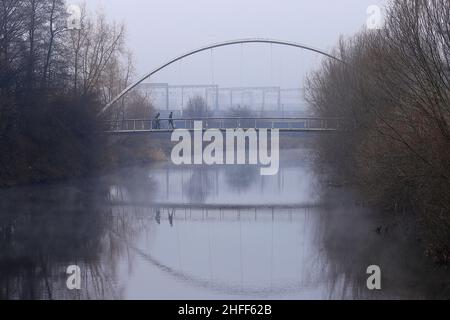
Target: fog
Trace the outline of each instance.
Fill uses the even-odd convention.
[[[141,75],[174,57],[191,50],[208,44],[242,38],[271,38],[301,43],[326,51],[332,50],[341,35],[348,36],[361,29],[367,21],[367,8],[371,5],[383,5],[383,0],[345,0],[341,1],[321,0],[316,1],[296,0],[275,1],[263,0],[249,0],[245,1],[229,0],[210,1],[202,0],[191,1],[173,0],[144,1],[140,0],[90,0],[86,2],[90,11],[104,11],[108,18],[125,24],[127,28],[127,44],[134,55],[136,66],[135,76]],[[217,84],[221,86],[279,86],[283,88],[296,88],[302,85],[305,75],[323,59],[318,54],[291,48],[257,44],[222,48],[193,56],[165,70],[153,78],[150,82],[177,84]]]

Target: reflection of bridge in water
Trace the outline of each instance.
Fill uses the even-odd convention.
[[[302,193],[303,187],[309,191],[315,183],[306,172],[293,173],[294,168],[287,165],[281,167],[279,177],[264,178],[249,168],[205,168],[158,166],[150,173],[138,173],[137,177],[148,177],[156,187],[152,192],[125,188],[120,193],[116,187],[111,190],[110,201],[105,205],[111,205],[113,213],[128,221],[135,220],[141,233],[138,240],[126,241],[131,251],[150,268],[146,272],[157,272],[158,277],[167,276],[178,284],[183,282],[185,290],[208,289],[209,294],[222,296],[255,297],[273,297],[313,295],[317,292],[328,292],[333,283],[328,283],[329,267],[327,260],[320,247],[321,227],[320,221],[327,219],[338,210],[340,214],[352,213],[348,206],[353,204],[336,197],[323,201],[312,193],[299,197],[297,193]],[[195,186],[194,194],[185,194]],[[197,192],[205,196],[196,196]]]
[[[108,204],[115,206],[150,208],[154,209],[157,208],[180,209],[193,210],[220,211],[232,210],[243,211],[268,210],[287,210],[300,209],[323,208],[330,206],[326,203],[314,203],[272,204],[268,203],[264,204],[229,204],[225,203],[221,204],[217,203],[185,203],[163,202],[149,202],[141,201],[143,202],[127,201],[112,201]]]
[[[193,205],[193,209],[175,209],[168,207],[157,207],[156,203],[145,208],[129,204],[121,207],[117,202],[114,212],[119,215],[136,215],[139,226],[154,225],[142,237],[143,241],[138,244],[134,241],[130,241],[114,232],[115,236],[126,243],[128,248],[151,266],[179,282],[185,283],[192,287],[208,289],[211,293],[245,297],[250,296],[264,297],[297,294],[316,289],[320,282],[319,275],[315,266],[321,258],[315,256],[315,251],[302,244],[305,240],[312,242],[318,229],[308,227],[319,217],[304,205],[302,209],[277,210],[261,205],[251,213],[251,208],[222,210],[222,215],[220,209],[202,210]],[[299,243],[299,252],[284,251],[282,243],[287,240]],[[258,223],[260,231],[266,230],[265,237],[247,232],[250,223]],[[225,230],[215,229],[216,223],[235,229],[234,235]],[[280,235],[277,225],[291,226]],[[247,258],[250,250],[257,258],[257,262]],[[306,277],[300,276],[305,268],[309,270]],[[159,228],[162,232],[163,238],[158,238]],[[213,205],[202,205],[213,209]],[[291,264],[284,263],[287,258]],[[154,239],[149,242],[149,237]],[[253,243],[258,239],[258,244]]]
[[[226,204],[204,204],[158,203],[139,202],[135,203],[123,201],[111,201],[108,205],[114,208],[119,208],[123,210],[130,209],[151,217],[160,224],[163,221],[168,221],[173,226],[175,221],[183,222],[190,221],[201,221],[205,222],[210,221],[255,221],[266,220],[279,221],[283,220],[294,221],[299,217],[315,209],[323,212],[329,205],[325,203],[316,204],[312,203],[286,204],[281,205],[271,204],[250,204],[246,205]]]
[[[298,218],[315,210],[319,214],[326,214],[330,208],[364,208],[367,204],[356,202],[328,203],[324,202],[318,203],[309,203],[287,204],[278,205],[274,204],[250,204],[246,205],[226,204],[201,204],[165,203],[156,203],[138,202],[134,203],[125,201],[110,201],[107,206],[124,209],[131,209],[139,212],[143,214],[147,213],[154,217],[159,222],[167,219],[172,225],[174,221],[220,221],[224,220],[229,221],[257,221],[261,218],[267,220],[279,221],[284,220],[294,221]],[[347,214],[352,214],[351,209]],[[347,215],[343,213],[340,215]]]
[[[313,279],[309,279],[299,283],[294,283],[294,282],[277,286],[269,285],[263,285],[251,287],[245,287],[241,284],[239,285],[230,283],[226,281],[205,279],[171,267],[160,261],[149,253],[134,246],[128,243],[128,247],[132,249],[141,258],[161,271],[180,281],[186,282],[193,286],[207,289],[215,292],[233,295],[252,295],[257,296],[278,295],[298,293],[314,287],[317,285]]]

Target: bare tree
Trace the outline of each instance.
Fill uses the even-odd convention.
[[[116,93],[127,84],[132,74],[132,61],[124,47],[124,26],[108,22],[104,15],[91,16],[84,8],[82,12],[81,30],[68,30],[66,4],[64,0],[1,0],[0,5],[0,153],[0,185],[6,185],[27,182],[38,182],[72,176],[79,176],[96,167],[97,155],[103,150],[100,144],[102,123],[96,116],[96,110],[102,107],[109,96]]]
[[[207,117],[210,113],[206,100],[201,96],[197,95],[191,98],[190,98],[185,109],[184,108],[183,114],[185,117],[196,118],[203,117]]]

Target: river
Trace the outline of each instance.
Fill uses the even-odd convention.
[[[420,240],[403,234],[413,234],[406,214],[382,214],[379,210],[366,206],[355,190],[329,185],[326,175],[314,171],[312,150],[282,150],[280,171],[277,176],[260,176],[258,167],[244,166],[174,166],[169,163],[123,169],[104,177],[50,186],[26,187],[0,191],[0,298],[5,299],[398,299],[449,298],[448,274],[425,258],[420,247]],[[380,266],[382,290],[367,289],[367,268],[372,265]],[[66,271],[73,264],[80,269],[81,290],[68,290],[66,282],[69,276]]]

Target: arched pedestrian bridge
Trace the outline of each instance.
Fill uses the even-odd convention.
[[[229,118],[225,117],[217,118],[212,117],[210,118],[185,118],[173,119],[173,124],[167,119],[152,120],[154,119],[124,119],[107,121],[105,131],[110,134],[162,133],[173,131],[174,128],[180,129],[195,130],[195,121],[202,121],[202,130],[213,129],[221,130],[234,129],[276,129],[282,132],[330,132],[337,131],[343,128],[344,119],[332,118],[289,118],[285,117],[279,118]],[[104,115],[112,106],[123,98],[128,93],[144,81],[177,62],[194,55],[202,52],[219,48],[230,46],[249,44],[264,44],[285,46],[317,53],[327,58],[335,60],[345,64],[340,58],[316,48],[298,43],[287,41],[268,39],[253,38],[249,39],[234,40],[218,43],[206,46],[176,57],[172,59],[143,76],[123,90],[121,93],[114,98],[100,111],[99,116]]]

